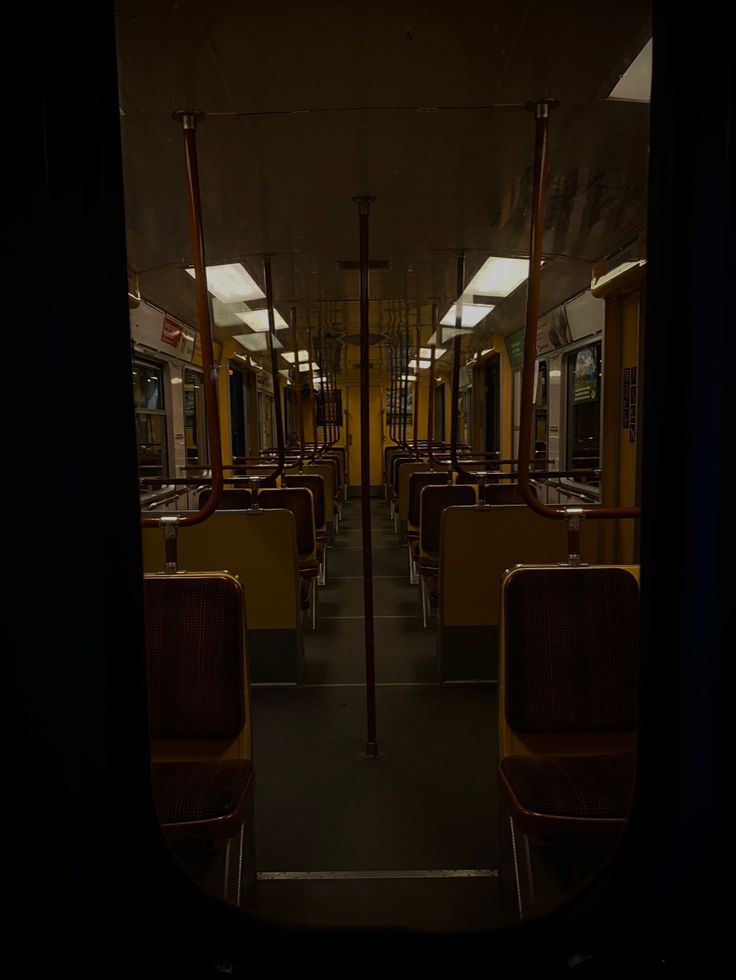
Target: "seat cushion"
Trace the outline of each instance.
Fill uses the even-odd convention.
[[[635,777],[635,756],[629,752],[620,754],[582,756],[514,755],[504,758],[499,765],[501,775],[520,807],[532,814],[586,820],[624,820],[628,817],[633,800]]]
[[[231,836],[237,832],[244,818],[246,808],[253,790],[254,774],[252,763],[244,759],[224,759],[214,761],[153,763],[151,767],[153,798],[159,820],[164,830],[172,836],[189,836],[196,837]]]

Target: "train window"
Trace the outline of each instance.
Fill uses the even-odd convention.
[[[201,373],[186,369],[184,373],[184,409],[186,452],[186,461],[188,465],[206,464],[209,458],[206,432],[203,384]]]
[[[548,364],[546,360],[538,360],[537,364],[534,406],[534,414],[532,440],[533,444],[534,457],[541,459],[547,456],[548,434],[547,390],[548,370]],[[543,462],[540,468],[544,468]]]
[[[469,445],[471,440],[472,408],[472,387],[468,387],[460,391],[458,402],[458,436],[459,440],[462,444]]]
[[[283,390],[283,397],[284,419],[283,423],[285,440],[287,445],[293,445],[298,442],[296,410],[296,396],[293,388],[288,387]]]
[[[231,371],[229,379],[230,415],[232,450],[233,457],[242,457],[248,455],[248,423],[247,372],[241,371],[235,362],[231,361],[230,366]]]
[[[500,431],[501,421],[500,398],[500,375],[499,358],[494,356],[489,361],[485,369],[485,389],[484,393],[485,399],[485,451],[490,452],[500,452]]]
[[[600,463],[601,392],[601,342],[579,347],[565,357],[567,405],[566,467],[570,469],[598,468]],[[595,478],[580,477],[577,481],[598,487],[599,481]]]
[[[434,429],[433,438],[439,442],[444,442],[445,438],[445,383],[440,383],[435,389],[434,396],[435,400],[434,411]]]
[[[153,477],[162,477],[168,475],[167,430],[165,408],[163,394],[163,369],[160,365],[135,358],[133,364],[133,388],[138,459],[138,468],[140,476]]]
[[[273,395],[265,391],[261,390],[258,394],[258,410],[260,441],[260,450],[273,446],[275,441],[274,429],[273,406]]]

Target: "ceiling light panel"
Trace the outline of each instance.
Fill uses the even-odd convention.
[[[490,256],[480,269],[465,287],[464,295],[479,295],[504,297],[508,295],[528,278],[529,263],[528,259],[508,258]]]
[[[237,314],[238,318],[247,324],[254,332],[267,332],[269,329],[267,309],[260,309]],[[288,328],[288,324],[278,312],[275,308],[274,313],[275,329],[278,330]]]
[[[493,305],[487,305],[481,306],[468,303],[463,303],[462,310],[462,317],[461,326],[471,328],[475,326],[491,312],[496,307]],[[453,304],[440,322],[444,326],[455,326],[456,320],[456,304]]]
[[[207,266],[207,284],[209,292],[221,302],[225,304],[261,299],[265,298],[265,294],[240,263]],[[191,277],[196,279],[196,273],[194,268],[187,268],[186,271]]]

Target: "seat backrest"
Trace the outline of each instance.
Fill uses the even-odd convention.
[[[514,504],[466,508],[447,508],[443,511],[440,530],[440,587],[438,621],[444,627],[499,627],[501,616],[501,583],[506,570],[520,563],[535,564],[561,562],[567,560],[568,550],[566,522],[546,519],[527,506]],[[594,564],[600,560],[599,536],[594,522],[590,521],[581,529],[579,546],[581,561]]]
[[[398,454],[403,454],[404,452],[400,446],[393,444],[388,444],[384,449],[384,457],[383,461],[384,467],[384,478],[386,482],[390,481],[391,476],[392,460]]]
[[[588,566],[530,567],[520,566],[509,571],[504,578],[502,596],[501,714],[510,731],[522,735],[557,735],[572,736],[600,732],[633,732],[637,729],[639,669],[639,590],[637,574],[627,566]]]
[[[394,495],[398,495],[399,481],[399,469],[402,463],[407,462],[416,462],[416,458],[403,452],[395,455],[391,458],[390,489]]]
[[[340,491],[343,490],[345,481],[344,462],[344,458],[343,454],[336,451],[335,447],[334,447],[322,456],[322,459],[329,460],[331,459],[335,461],[336,465],[336,472],[337,486]]]
[[[314,508],[311,491],[305,487],[284,487],[276,489],[265,489],[260,491],[257,498],[259,505],[265,509],[285,509],[291,511],[294,515],[296,526],[297,548],[300,558],[314,556],[316,547]]]
[[[246,510],[251,508],[252,504],[252,494],[250,489],[246,488],[223,488],[216,510]],[[208,489],[201,491],[199,498],[199,508],[202,508],[210,497],[211,491]]]
[[[325,528],[325,513],[324,480],[321,475],[304,473],[300,474],[286,473],[282,477],[282,485],[288,488],[299,487],[305,487],[311,491],[313,499],[315,528],[319,530]]]
[[[153,740],[214,740],[225,751],[226,745],[240,738],[248,722],[244,602],[244,591],[238,579],[224,572],[189,572],[173,574],[145,574],[144,580],[145,628],[149,699],[150,733]]]
[[[447,485],[447,474],[437,470],[432,471],[415,471],[409,474],[408,510],[407,515],[408,525],[415,528],[419,526],[420,518],[420,505],[421,491],[425,486],[434,485]]]
[[[336,510],[337,512],[335,475],[334,460],[316,463],[311,463],[304,466],[304,475],[318,475],[322,477],[323,481],[324,504],[325,510],[325,520],[328,524],[332,524]],[[285,470],[285,476],[298,475],[297,468]]]
[[[432,485],[422,488],[420,498],[420,552],[431,553],[438,553],[440,544],[440,526],[441,516],[444,509],[451,506],[472,506],[477,502],[476,487],[469,485],[447,484],[443,485]]]
[[[294,514],[288,510],[250,510],[246,511],[217,511],[204,522],[181,528],[178,535],[178,555],[180,568],[217,571],[226,569],[240,580],[245,591],[247,630],[252,631],[281,632],[299,629],[299,577]],[[162,572],[166,564],[164,537],[160,527],[142,528],[141,537],[145,572]]]

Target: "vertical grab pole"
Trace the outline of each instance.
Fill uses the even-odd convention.
[[[310,415],[312,431],[312,451],[308,461],[313,463],[317,458],[317,428],[315,404],[316,391],[314,385],[313,375],[311,369],[311,365],[313,361],[313,350],[311,336],[311,328],[308,322],[306,336],[307,362],[310,366],[307,375],[309,380],[310,398]]]
[[[263,257],[264,276],[269,328],[268,332],[271,364],[274,392],[274,406],[276,429],[278,460],[277,468],[272,475],[275,479],[280,477],[284,469],[284,441],[283,422],[281,404],[281,390],[279,381],[278,356],[274,341],[276,340],[271,271],[271,258],[267,255]]]
[[[421,326],[417,322],[416,331],[416,358],[417,368],[415,373],[414,394],[414,404],[413,409],[414,413],[414,417],[413,421],[414,425],[414,453],[419,459],[418,442],[418,428],[419,406],[419,366],[420,358]]]
[[[430,469],[434,469],[435,461],[433,451],[434,409],[435,365],[435,344],[430,347],[430,361],[428,385],[427,432],[427,437],[428,457],[430,465]],[[432,305],[432,325],[433,333],[438,330],[438,306],[436,303]],[[436,340],[439,344],[439,335]]]
[[[529,474],[531,450],[533,367],[536,357],[537,324],[539,315],[542,241],[544,226],[544,209],[546,190],[546,179],[548,124],[549,110],[557,103],[542,101],[530,103],[528,107],[535,112],[534,174],[530,228],[529,273],[528,282],[520,410],[520,425],[517,476],[520,494],[528,504],[531,497]]]
[[[301,395],[301,375],[299,359],[299,353],[297,323],[296,307],[293,303],[290,308],[290,314],[292,333],[292,337],[295,355],[295,398],[297,417],[297,433],[299,440],[300,447],[299,458],[299,473],[303,471],[305,444],[304,422]]]
[[[223,491],[223,475],[216,378],[211,333],[211,324],[200,194],[196,142],[196,124],[202,113],[186,110],[177,110],[172,117],[182,125],[189,209],[193,264],[195,271],[195,283],[197,314],[202,357],[205,410],[208,441],[210,450],[211,492],[206,504],[195,514],[180,517],[172,514],[159,517],[143,516],[140,523],[145,527],[164,525],[166,571],[175,571],[177,567],[177,532],[179,527],[201,522],[215,510]]]
[[[222,459],[217,391],[213,352],[209,294],[207,284],[205,251],[196,144],[196,129],[197,113],[182,112],[174,114],[182,122],[190,213],[191,235],[195,273],[196,300],[200,342],[205,381],[204,388],[205,411],[208,424],[208,435],[212,483],[211,496],[214,510],[223,490]]]
[[[369,304],[368,281],[369,253],[369,219],[370,203],[376,198],[365,196],[353,198],[358,203],[360,251],[360,389],[361,479],[364,611],[365,639],[367,728],[365,757],[374,758],[378,756],[376,727],[373,585],[370,495],[369,359]]]
[[[457,269],[457,286],[458,298],[456,302],[456,321],[455,326],[456,332],[453,344],[452,391],[451,412],[451,443],[450,447],[451,467],[456,473],[469,475],[467,471],[459,464],[457,456],[458,430],[458,418],[459,378],[462,336],[462,298],[464,287],[465,263],[464,253],[458,254]]]

